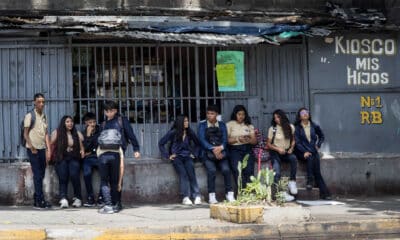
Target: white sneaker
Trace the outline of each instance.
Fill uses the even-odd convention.
[[[198,196],[196,197],[195,198],[194,203],[195,205],[199,205],[203,202],[201,202],[201,198],[202,197]]]
[[[72,206],[76,208],[78,208],[82,206],[82,204],[81,200],[77,198],[73,198],[73,201]]]
[[[63,198],[59,201],[60,207],[61,208],[68,208],[69,206],[68,200],[64,198]]]
[[[289,191],[292,195],[296,195],[298,192],[297,188],[296,183],[295,181],[289,181],[288,185]]]
[[[228,192],[226,195],[226,200],[229,202],[234,202],[235,200],[234,196],[234,192]]]
[[[182,204],[187,205],[192,205],[193,204],[191,200],[190,201],[189,197],[184,197],[182,201]]]
[[[218,202],[216,198],[215,193],[209,193],[209,204],[217,204]]]
[[[291,195],[286,192],[283,193],[285,200],[285,202],[290,202],[294,200],[295,198]]]

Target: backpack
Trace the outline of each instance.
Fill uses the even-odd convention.
[[[120,127],[121,131],[117,129],[106,129],[101,131],[99,136],[98,138],[98,142],[100,149],[117,150],[122,146],[122,139],[124,131],[123,125],[122,118],[121,116],[118,116],[118,123]],[[100,128],[104,129],[106,122],[107,121],[103,121]]]
[[[24,122],[24,118],[20,124],[20,145],[23,145],[21,146],[26,147],[26,141],[24,137],[24,129],[25,131]],[[36,115],[34,109],[33,109],[26,113],[26,115],[24,117],[28,114],[31,114],[31,122],[29,127],[29,131],[33,128],[36,120]]]
[[[100,149],[114,150],[118,150],[121,147],[122,143],[122,136],[119,130],[115,129],[107,129],[102,131],[101,131],[100,135],[98,139],[98,142]]]

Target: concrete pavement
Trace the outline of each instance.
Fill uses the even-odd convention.
[[[387,196],[378,198],[348,198],[335,200],[346,203],[343,205],[306,206],[289,202],[285,207],[266,207],[263,224],[237,224],[210,219],[209,214],[209,206],[205,204],[198,206],[185,206],[178,204],[152,205],[138,205],[128,206],[120,213],[108,215],[98,214],[94,208],[35,210],[28,206],[4,206],[0,208],[0,239],[289,239],[377,239],[400,238],[400,196]]]

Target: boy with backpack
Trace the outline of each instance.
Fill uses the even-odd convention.
[[[26,147],[33,174],[34,187],[35,191],[34,196],[34,208],[41,209],[49,208],[52,206],[45,200],[43,190],[43,181],[45,174],[46,163],[50,160],[51,153],[49,136],[47,131],[48,125],[45,113],[44,112],[45,100],[44,95],[40,93],[36,93],[34,96],[34,109],[27,113],[24,118],[23,125],[23,133],[22,144]]]
[[[97,155],[99,159],[99,168],[101,179],[101,191],[105,205],[104,207],[99,210],[99,213],[104,213],[109,214],[117,212],[122,209],[121,201],[122,183],[123,158],[129,142],[131,143],[134,151],[134,157],[139,159],[140,155],[138,142],[128,119],[122,116],[118,112],[118,105],[112,101],[106,101],[104,105],[104,110],[106,117],[106,121],[102,122],[100,135],[98,141]]]

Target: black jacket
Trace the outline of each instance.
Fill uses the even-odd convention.
[[[86,131],[87,133],[87,128],[84,129],[83,134],[84,138],[83,143],[85,151],[85,153],[92,153],[89,155],[85,157],[89,157],[94,156],[96,155],[96,151],[98,144],[97,140],[100,133],[100,127],[97,125],[96,124],[95,130],[92,134],[91,136],[87,136]]]
[[[297,152],[303,154],[306,152],[314,153],[314,154],[318,152],[316,145],[319,149],[324,141],[324,135],[320,127],[316,124],[312,122],[310,122],[310,131],[311,141],[309,142],[307,138],[303,127],[300,123],[295,126],[295,139],[296,145],[295,145]]]

